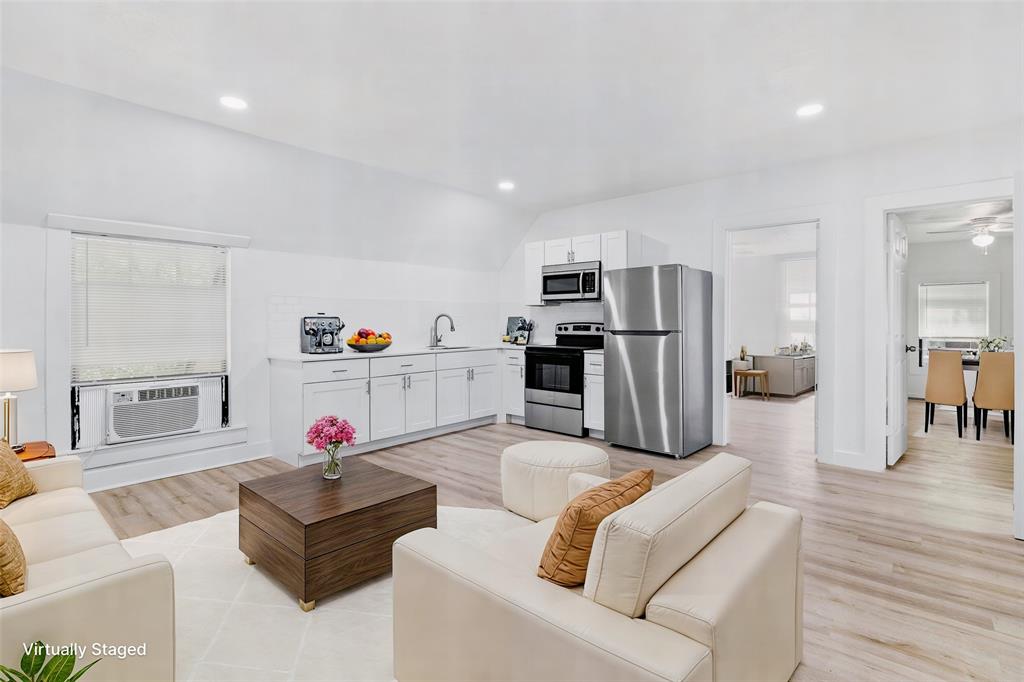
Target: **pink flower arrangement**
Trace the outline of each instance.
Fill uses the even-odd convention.
[[[316,420],[306,433],[306,442],[321,451],[335,450],[342,445],[353,446],[356,441],[356,429],[346,420],[330,415]]]

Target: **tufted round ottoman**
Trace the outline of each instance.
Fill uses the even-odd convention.
[[[557,515],[568,502],[568,480],[571,474],[579,472],[608,477],[610,473],[609,459],[606,453],[597,447],[581,443],[558,441],[529,441],[510,446],[504,449],[501,456],[501,482],[504,507],[519,515],[537,521]]]

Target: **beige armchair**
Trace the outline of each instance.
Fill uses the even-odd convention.
[[[658,487],[633,504],[608,516],[599,527],[583,588],[563,588],[535,576],[540,555],[556,521],[556,516],[499,535],[483,546],[473,546],[428,528],[403,536],[394,545],[394,667],[396,680],[624,680],[729,682],[787,680],[802,656],[802,563],[800,545],[801,516],[797,510],[761,501],[747,508],[751,462],[725,453]],[[606,479],[583,473],[571,474],[562,501]]]
[[[27,463],[27,467],[40,492],[15,501],[0,511],[0,517],[11,527],[23,548],[27,563],[25,592],[0,599],[0,663],[17,668],[25,644],[40,640],[49,644],[77,643],[86,647],[85,663],[99,657],[105,658],[88,673],[87,679],[130,682],[174,680],[174,600],[172,567],[164,557],[157,555],[131,559],[82,486],[82,467],[78,457],[69,456]],[[93,645],[143,645],[145,654],[122,657],[95,655]]]

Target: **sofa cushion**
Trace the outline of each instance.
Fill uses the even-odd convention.
[[[556,525],[541,555],[537,576],[566,587],[581,585],[585,581],[589,558],[598,526],[610,514],[632,503],[651,490],[654,472],[651,468],[631,472],[614,480],[605,482],[580,494],[570,501],[558,516]]]
[[[501,560],[504,565],[531,575],[536,573],[541,555],[558,518],[553,516],[539,522],[512,529],[494,536],[481,547],[486,553]]]
[[[21,593],[25,588],[26,560],[20,544],[15,534],[7,524],[0,520],[0,597],[6,597]]]
[[[117,538],[100,513],[95,510],[89,511],[79,511],[59,516],[11,525],[23,548],[30,570],[33,564],[71,555],[100,546],[118,542]]]
[[[16,500],[33,494],[37,491],[36,486],[23,463],[6,441],[0,441],[0,510]]]
[[[29,590],[93,572],[113,572],[130,561],[131,557],[119,542],[115,542],[45,561],[33,563],[27,567],[26,586]]]
[[[584,590],[586,597],[631,617],[642,615],[651,596],[678,570],[745,509],[750,483],[750,464],[748,460],[721,452],[709,461],[662,485],[634,503],[608,516],[598,528],[588,567]]]
[[[40,493],[14,501],[4,509],[0,510],[0,519],[12,525],[61,516],[68,513],[83,511],[94,511],[96,507],[87,493],[81,488],[63,488]]]

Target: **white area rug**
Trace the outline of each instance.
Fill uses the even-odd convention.
[[[387,575],[322,600],[309,614],[301,611],[294,596],[255,566],[246,565],[238,548],[238,514],[236,510],[123,541],[123,545],[134,557],[160,552],[173,563],[175,580],[177,680],[199,682],[314,680],[392,680],[392,578]],[[531,523],[507,511],[438,507],[438,528],[443,532],[475,544],[505,530]]]

